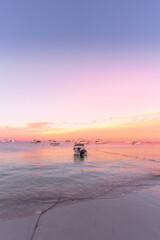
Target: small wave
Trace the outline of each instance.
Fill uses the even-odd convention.
[[[156,159],[148,158],[140,156],[130,155],[124,154],[113,152],[106,151],[102,150],[92,150],[94,151],[104,153],[115,155],[123,157],[134,158],[140,159],[143,160],[151,161],[159,163],[160,161],[160,160]]]

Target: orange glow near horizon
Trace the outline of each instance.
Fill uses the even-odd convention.
[[[160,57],[160,49],[127,49],[113,49],[101,51],[95,48],[89,49],[62,52],[57,50],[57,52],[48,51],[44,52],[39,50],[38,54],[29,53],[26,58],[21,52],[18,56],[10,55],[6,58],[0,57],[0,61],[2,61],[1,78],[3,80],[1,84],[1,96],[0,140],[5,138],[9,139],[26,140],[38,139],[45,140],[51,139],[64,140],[70,138],[76,139],[83,137],[91,140],[99,138],[116,141],[122,141],[136,139],[148,141],[160,141],[160,96],[159,92],[160,86]]]
[[[84,126],[77,123],[78,126],[75,126],[75,122],[71,127],[70,125],[66,127],[59,126],[53,125],[49,122],[40,122],[30,123],[23,127],[0,127],[1,133],[1,140],[4,138],[10,139],[25,140],[39,139],[44,140],[55,139],[59,140],[72,139],[85,138],[89,140],[94,140],[98,138],[101,138],[106,140],[115,141],[139,140],[146,141],[160,141],[160,112],[153,112],[155,113],[150,113],[139,116],[134,116],[129,118],[119,119],[115,119],[110,122],[104,119],[95,121],[92,121],[92,123],[88,123]]]

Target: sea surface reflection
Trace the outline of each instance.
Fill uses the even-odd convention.
[[[42,142],[38,144],[32,144],[29,142],[18,142],[14,143],[0,143],[0,219],[6,218],[21,217],[32,214],[38,210],[42,210],[58,199],[76,199],[106,197],[112,197],[121,195],[153,186],[158,186],[160,182],[160,144],[143,144],[135,146],[117,143],[100,145],[92,144],[87,145],[88,155],[83,158],[73,155],[73,144],[61,142],[60,146],[52,146],[47,142]]]

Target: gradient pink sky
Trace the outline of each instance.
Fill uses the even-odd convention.
[[[137,138],[155,140],[159,141],[160,99],[160,55],[157,49],[135,49],[130,51],[127,49],[115,50],[117,49],[99,51],[95,49],[79,51],[53,51],[49,52],[45,51],[31,52],[27,53],[19,52],[20,54],[10,53],[0,56],[0,75],[1,83],[0,106],[1,111],[0,126],[0,130],[1,138],[6,138],[31,139],[36,137],[46,139],[54,136],[61,139],[71,137],[81,137],[119,139]],[[145,127],[142,121],[146,121],[149,119]],[[148,127],[150,129],[149,133],[145,134]]]

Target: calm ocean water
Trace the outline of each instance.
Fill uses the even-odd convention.
[[[88,156],[83,158],[73,156],[73,144],[61,142],[60,146],[50,146],[48,142],[42,142],[38,144],[33,144],[29,142],[4,143],[0,142],[0,219],[6,219],[31,215],[37,211],[43,210],[54,202],[60,199],[76,199],[106,197],[112,197],[119,196],[145,188],[158,185],[160,184],[160,144],[151,144],[151,143],[132,146],[128,144],[117,144],[119,143],[101,145],[91,144],[85,146],[88,151]]]

